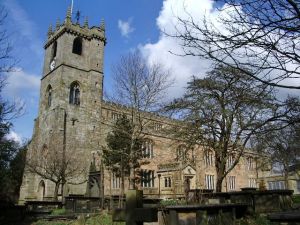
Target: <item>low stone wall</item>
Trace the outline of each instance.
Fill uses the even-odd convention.
[[[290,210],[292,207],[292,195],[293,191],[289,190],[269,190],[267,191],[244,191],[233,193],[229,193],[230,197],[230,201],[234,203],[247,203],[251,205],[252,207],[253,212],[258,213],[267,213],[283,211]]]
[[[53,209],[62,208],[63,205],[62,202],[58,201],[27,201],[25,204],[26,209],[28,214],[45,214],[50,213]]]
[[[74,196],[73,196],[69,196],[65,198],[65,207],[68,212],[79,213],[90,213],[99,211],[101,202],[101,198],[95,197]]]
[[[209,193],[193,191],[189,193],[189,204],[216,204],[221,203],[219,204],[234,203],[244,203],[249,205],[249,213],[267,213],[283,211],[290,210],[292,207],[292,198],[293,190],[273,190],[259,191],[253,188],[249,188],[241,191],[231,192],[213,193]]]
[[[196,224],[206,225],[219,224],[217,225],[226,224],[234,224],[237,218],[245,215],[248,205],[241,203],[234,204],[230,203],[231,204],[219,204],[197,205],[187,205],[169,206],[160,214],[164,217],[159,218],[159,225],[167,225]]]

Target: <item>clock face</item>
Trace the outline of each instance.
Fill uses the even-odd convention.
[[[50,63],[50,70],[52,71],[55,67],[55,59],[53,59]]]

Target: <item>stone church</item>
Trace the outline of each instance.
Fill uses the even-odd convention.
[[[28,147],[27,160],[31,157],[37,160],[45,154],[53,154],[54,162],[60,161],[59,152],[63,152],[65,157],[75,170],[77,165],[83,165],[83,172],[67,182],[64,188],[64,195],[100,196],[99,186],[103,186],[103,192],[105,196],[120,194],[120,178],[107,170],[102,164],[101,157],[101,146],[105,145],[105,139],[113,124],[122,114],[129,113],[128,108],[111,102],[103,101],[103,68],[104,48],[106,44],[105,27],[103,22],[98,26],[89,26],[86,20],[83,25],[72,22],[70,9],[63,23],[57,23],[55,28],[50,27],[45,45],[45,53],[42,78],[41,76],[40,99],[38,115],[35,121],[32,140]],[[151,124],[147,130],[144,146],[147,153],[144,160],[148,162],[141,167],[141,177],[139,188],[144,190],[144,194],[157,197],[171,197],[182,195],[184,191],[184,181],[189,180],[190,189],[214,189],[216,179],[213,152],[204,151],[200,148],[196,148],[187,155],[183,154],[185,146],[176,142],[162,132],[163,128],[173,123],[173,120],[145,112],[145,116]],[[256,156],[250,152],[242,158],[240,162],[228,175],[224,182],[224,191],[234,191],[244,187],[255,187],[259,172],[256,165]],[[20,203],[32,200],[48,200],[52,198],[55,186],[51,178],[47,179],[29,171],[26,167],[20,192]],[[229,156],[228,164],[233,163]],[[57,195],[62,195],[60,190]],[[128,182],[124,185],[128,188]]]

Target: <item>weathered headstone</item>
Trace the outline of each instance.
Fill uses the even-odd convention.
[[[140,190],[129,190],[126,194],[126,208],[124,209],[117,209],[113,210],[113,221],[119,221],[126,222],[126,225],[143,225],[143,222],[157,222],[158,220],[158,215],[157,217],[158,209],[156,208],[143,208],[143,192]]]

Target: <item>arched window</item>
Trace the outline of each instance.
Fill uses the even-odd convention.
[[[56,40],[53,44],[52,49],[52,55],[51,60],[55,58],[57,53],[57,42]]]
[[[186,150],[187,150],[185,145],[181,145],[177,148],[176,153],[177,158],[176,156],[177,161],[184,160],[186,159]]]
[[[142,145],[142,154],[143,158],[152,158],[154,157],[153,148],[153,141],[149,139],[148,139],[144,140],[144,141]]]
[[[42,148],[42,153],[41,154],[42,156],[46,156],[48,152],[48,148],[46,144],[44,144]]]
[[[69,103],[75,105],[80,105],[80,87],[78,83],[77,82],[73,82],[70,87],[70,90]]]
[[[80,37],[76,37],[73,42],[73,46],[72,53],[79,55],[83,54],[82,53],[82,39]]]
[[[50,107],[52,103],[52,88],[50,84],[47,89],[47,106]]]
[[[214,162],[213,159],[214,156],[212,151],[210,150],[206,150],[204,153],[204,162],[206,166],[212,166]]]

